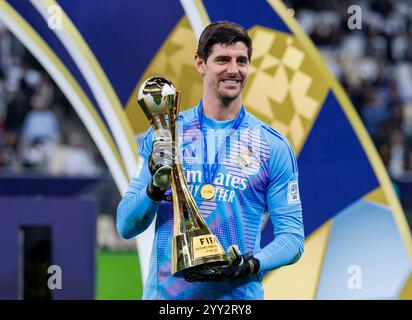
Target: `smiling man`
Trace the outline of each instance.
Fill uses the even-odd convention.
[[[171,246],[173,234],[173,207],[167,196],[170,192],[169,171],[175,159],[170,140],[163,138],[155,138],[153,130],[149,130],[141,146],[139,157],[139,172],[132,180],[128,191],[118,206],[117,217],[117,227],[120,234],[127,239],[135,236],[147,229],[157,214],[156,229],[149,274],[143,294],[144,299],[264,299],[262,283],[263,273],[298,261],[303,252],[304,236],[301,201],[299,196],[297,163],[292,148],[284,136],[246,111],[241,94],[247,80],[252,52],[252,42],[244,27],[231,22],[225,21],[210,24],[201,34],[195,59],[195,65],[203,80],[203,98],[196,107],[180,113],[179,117],[182,127],[182,164],[189,187],[200,211],[213,233],[217,236],[225,251],[233,244],[237,244],[241,253],[222,273],[218,278],[203,282],[194,282],[190,278],[172,274],[171,259]],[[261,249],[261,231],[269,216],[274,227],[274,240]]]

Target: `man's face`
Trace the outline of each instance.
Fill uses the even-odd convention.
[[[195,60],[196,66],[199,72],[203,75],[204,81],[204,94],[209,94],[213,95],[222,101],[230,101],[234,100],[240,96],[241,92],[245,85],[249,70],[249,66],[248,51],[246,45],[242,42],[237,42],[234,44],[227,46],[220,44],[215,44],[206,62],[196,54]]]

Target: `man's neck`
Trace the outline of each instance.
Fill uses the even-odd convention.
[[[203,110],[204,114],[210,118],[220,121],[235,119],[237,115],[241,108],[242,104],[241,95],[238,98],[227,103],[227,104],[216,98],[212,98],[204,97],[203,102]]]

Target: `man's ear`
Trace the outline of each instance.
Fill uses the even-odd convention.
[[[205,63],[203,59],[197,53],[194,58],[194,60],[195,66],[198,72],[203,76],[204,76],[205,70]]]

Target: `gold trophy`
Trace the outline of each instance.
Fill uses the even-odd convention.
[[[174,214],[174,224],[172,248],[172,274],[183,271],[185,278],[191,281],[206,281],[212,279],[221,272],[222,268],[230,263],[218,239],[211,231],[202,216],[191,193],[188,188],[181,165],[178,138],[176,132],[176,122],[179,111],[181,92],[176,90],[172,82],[163,77],[156,76],[146,80],[140,87],[137,101],[150,123],[156,135],[170,138],[175,151],[175,162],[171,171],[171,184]]]

